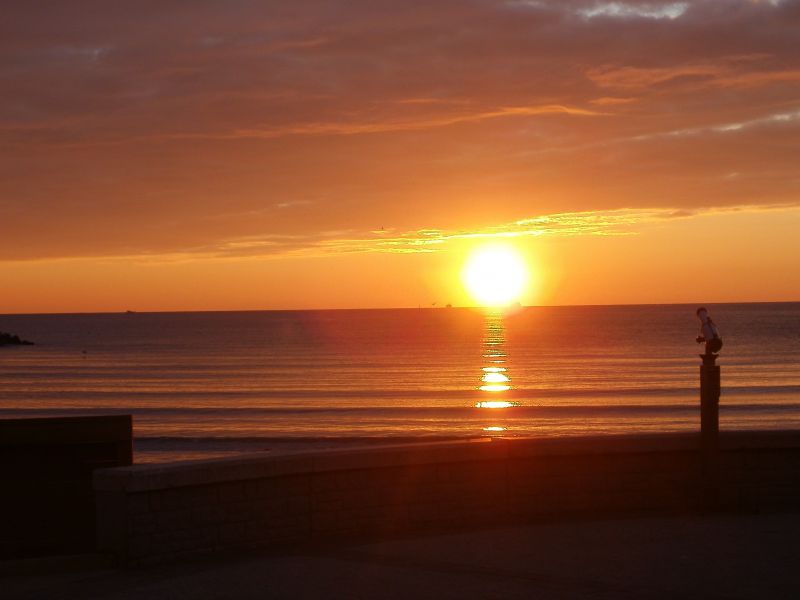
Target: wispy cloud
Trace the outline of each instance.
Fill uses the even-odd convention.
[[[634,97],[602,97],[594,99],[589,102],[596,105],[604,106],[623,105],[637,102],[638,99]]]
[[[515,117],[526,117],[559,114],[578,116],[600,116],[606,113],[580,107],[551,104],[534,106],[518,106],[502,107],[473,112],[450,112],[439,115],[431,115],[413,119],[389,119],[374,121],[351,121],[314,122],[287,126],[241,129],[230,133],[214,134],[169,134],[163,137],[178,138],[252,139],[271,139],[292,136],[343,135],[354,135],[431,129],[464,123],[477,122],[493,119]]]
[[[464,0],[328,3],[311,0],[235,4],[177,1],[104,3],[76,0],[40,10],[34,2],[9,3],[0,22],[0,78],[10,91],[0,104],[0,180],[1,260],[69,256],[115,256],[123,252],[213,254],[345,251],[428,251],[444,247],[456,235],[570,235],[568,211],[646,206],[760,203],[797,198],[799,55],[796,50],[800,14],[795,1],[563,0]],[[463,214],[485,223],[497,202],[505,215],[526,215],[534,196],[538,212],[561,213],[560,220],[461,232]],[[620,219],[602,221],[600,212],[580,220],[582,235],[629,231]],[[434,222],[441,230],[419,236],[415,230]],[[345,236],[306,232],[348,229],[357,230]],[[371,234],[382,222],[395,228]],[[257,232],[264,239],[242,239]]]
[[[558,115],[582,117],[593,117],[608,116],[609,112],[575,106],[555,104],[526,106],[507,106],[470,111],[457,108],[412,118],[405,118],[389,115],[381,119],[315,121],[218,131],[193,132],[165,131],[145,135],[131,134],[116,137],[112,134],[87,139],[79,134],[67,134],[52,126],[4,126],[0,122],[0,135],[4,135],[6,142],[29,143],[32,134],[39,133],[43,142],[49,145],[64,147],[97,147],[170,141],[225,141],[270,140],[291,137],[348,136],[429,130],[469,123],[478,123],[490,120]],[[444,102],[415,100],[399,102],[399,104],[436,104]],[[592,102],[597,105],[623,103],[624,101]],[[75,129],[71,123],[64,128]]]
[[[748,88],[759,87],[776,83],[791,83],[800,81],[800,69],[788,68],[765,67],[763,63],[770,56],[762,55],[728,56],[714,62],[693,62],[663,67],[641,67],[613,65],[590,69],[586,75],[600,87],[632,91],[650,89],[656,86],[672,85],[689,86],[709,86],[721,88]]]
[[[644,141],[659,138],[684,137],[708,134],[724,134],[740,132],[759,127],[800,122],[800,108],[783,112],[775,113],[747,120],[715,124],[698,127],[679,129],[636,136],[629,140]]]
[[[151,265],[250,259],[272,259],[303,258],[370,253],[411,254],[445,252],[473,242],[527,238],[560,238],[638,236],[649,227],[664,225],[676,220],[685,220],[717,215],[800,210],[800,202],[753,205],[718,206],[695,209],[677,208],[630,208],[611,210],[564,212],[534,216],[481,228],[452,230],[433,228],[399,231],[390,228],[368,231],[345,229],[293,234],[270,233],[242,236],[209,244],[169,251],[145,251],[99,255],[95,254],[24,259],[16,259],[8,262],[91,260],[112,263],[121,260]]]
[[[277,253],[283,256],[301,256],[375,252],[406,254],[439,252],[452,248],[452,243],[476,240],[507,239],[533,237],[625,236],[640,234],[644,226],[678,220],[718,214],[795,209],[799,204],[749,205],[726,207],[712,207],[692,210],[676,208],[635,208],[601,211],[566,212],[536,216],[474,230],[461,230],[423,229],[399,233],[385,230],[358,233],[353,231],[334,231],[308,235],[278,236],[253,236],[243,239],[226,242],[213,249],[204,249],[204,253],[217,257],[268,255]]]
[[[589,19],[597,17],[618,18],[668,19],[673,20],[678,18],[685,13],[689,6],[689,2],[674,2],[661,4],[614,2],[599,2],[591,6],[578,9],[578,13]]]

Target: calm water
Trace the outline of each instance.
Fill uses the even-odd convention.
[[[237,449],[273,438],[455,436],[503,435],[516,436],[692,430],[698,428],[698,346],[694,341],[698,327],[693,306],[668,306],[527,308],[506,316],[467,309],[433,309],[216,313],[167,313],[0,316],[0,329],[37,341],[37,346],[0,349],[0,418],[121,412],[135,414],[135,432],[143,448],[192,443],[199,453],[221,445]],[[723,387],[721,418],[723,428],[800,428],[800,303],[777,304],[730,304],[709,307],[725,342],[721,359]]]

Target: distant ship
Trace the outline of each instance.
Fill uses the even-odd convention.
[[[126,310],[126,314],[136,314],[136,311],[130,310]]]

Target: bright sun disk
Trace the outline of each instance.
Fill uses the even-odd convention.
[[[476,302],[482,305],[495,307],[507,305],[518,301],[528,281],[528,270],[524,261],[518,252],[509,246],[488,246],[479,248],[469,256],[462,273],[462,279],[467,290]]]

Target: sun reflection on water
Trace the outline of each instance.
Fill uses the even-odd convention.
[[[476,403],[476,408],[483,408],[496,409],[509,408],[515,406],[513,402],[501,400],[489,400],[485,401],[480,401]]]
[[[478,387],[482,391],[492,393],[503,392],[511,389],[511,385],[499,384],[486,384]],[[478,402],[479,405],[484,403]]]
[[[485,373],[481,380],[488,383],[496,383],[505,382],[509,381],[509,378],[501,373]]]
[[[499,409],[512,407],[516,404],[509,400],[498,398],[497,395],[512,390],[513,386],[506,366],[505,338],[502,312],[487,313],[486,320],[486,327],[483,340],[483,357],[487,366],[482,366],[481,382],[477,389],[493,396],[491,399],[481,400],[475,404],[476,408],[482,408]],[[486,428],[485,431],[501,431],[505,428]]]

